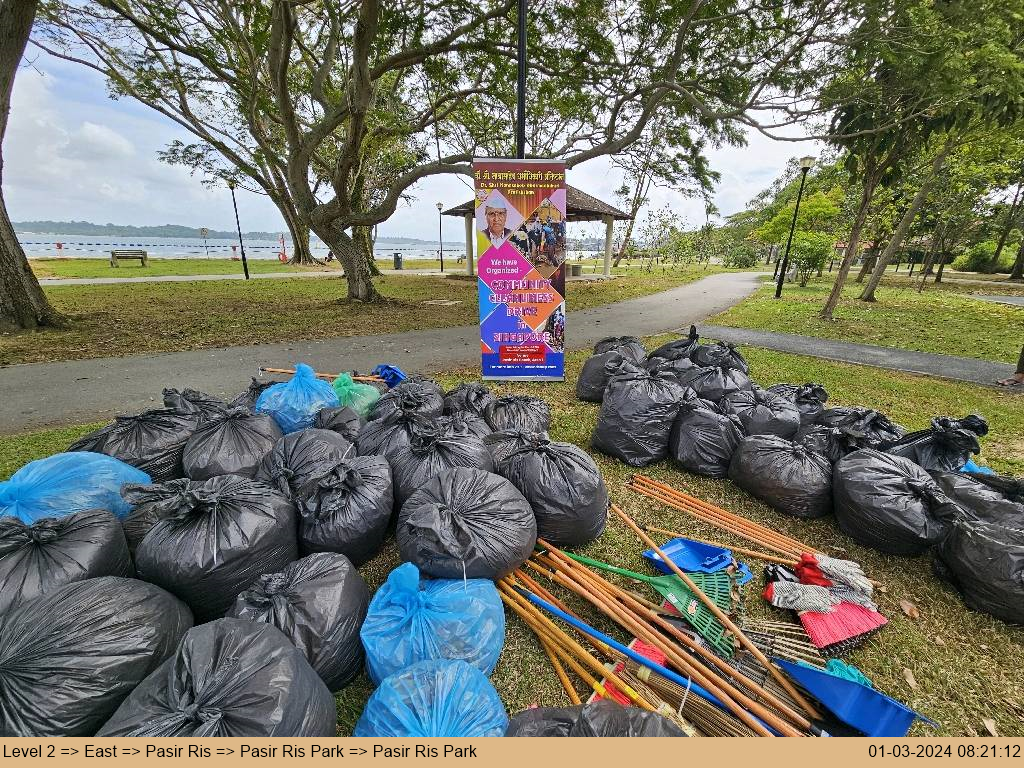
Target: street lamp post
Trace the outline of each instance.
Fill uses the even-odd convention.
[[[436,205],[439,215],[439,243],[440,265],[440,269],[442,273],[444,272],[443,251],[442,214],[443,206],[441,202],[437,202]]]
[[[234,191],[236,185],[234,181],[229,181],[228,184],[231,193],[236,221],[236,225],[238,233],[241,256],[244,274],[246,280],[250,279],[240,225],[240,221],[237,209],[237,204]]]
[[[782,264],[777,277],[777,283],[775,297],[777,299],[781,298],[783,285],[788,268],[789,256],[800,204],[808,171],[812,166],[814,162],[814,158],[810,156],[806,156],[799,159],[802,175],[790,231]]]

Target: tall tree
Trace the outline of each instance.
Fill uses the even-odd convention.
[[[48,302],[28,262],[22,247],[16,236],[6,208],[2,192],[3,172],[3,158],[2,145],[8,123],[15,77],[30,34],[37,7],[37,0],[0,0],[0,330],[28,329],[43,326],[59,325],[63,320]]]

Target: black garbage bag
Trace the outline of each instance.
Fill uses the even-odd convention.
[[[15,516],[0,517],[0,614],[5,613],[14,606],[48,593],[69,583],[104,576],[132,577],[134,569],[120,521],[109,511],[96,509],[79,512],[60,518],[44,518],[28,525]]]
[[[343,459],[356,456],[355,446],[343,436],[333,431],[310,428],[285,435],[277,442],[272,450],[265,456],[257,470],[254,478],[269,485],[290,498],[294,499],[299,489],[309,481],[329,471]]]
[[[1020,517],[1016,526],[962,519],[952,522],[947,534],[936,551],[937,560],[945,569],[935,569],[953,583],[968,606],[974,610],[986,613],[1006,622],[1024,625],[1024,517]]]
[[[121,487],[121,496],[133,508],[128,516],[121,520],[122,529],[133,560],[138,546],[152,527],[161,520],[176,515],[181,506],[189,504],[187,496],[188,489],[196,482],[188,479],[179,479],[159,484],[126,484]]]
[[[484,443],[491,454],[494,465],[496,466],[513,451],[531,444],[536,439],[548,439],[548,433],[544,431],[535,433],[516,430],[502,430],[491,434],[484,438]]]
[[[656,358],[660,358],[670,360],[678,359],[684,357],[689,359],[699,344],[699,336],[695,326],[691,325],[687,336],[667,343],[650,352],[647,359],[650,361]]]
[[[623,361],[629,361],[635,364],[640,364],[644,357],[636,357],[629,347],[613,349],[594,355],[587,359],[577,380],[576,389],[576,395],[578,399],[588,402],[601,402],[609,379],[613,372],[617,371]],[[665,362],[659,358],[657,362]]]
[[[686,374],[697,367],[689,358],[683,357],[673,359],[657,358],[650,359],[644,362],[644,367],[650,372],[655,375],[666,374],[670,375],[678,381],[681,381]]]
[[[874,447],[897,440],[906,434],[906,429],[892,421],[886,416],[878,411],[862,407],[837,407],[823,410],[817,419],[817,424],[828,427],[847,428],[862,433],[868,445]]]
[[[331,691],[339,691],[359,674],[363,667],[364,653],[359,634],[369,606],[369,588],[348,557],[335,553],[315,553],[287,565],[282,572],[263,575],[248,589],[239,595],[227,616],[276,626],[300,650]]]
[[[248,477],[254,476],[261,462],[283,435],[275,420],[270,415],[253,413],[243,408],[234,408],[201,424],[186,443],[182,459],[183,467],[187,476],[194,480],[202,480],[223,475],[242,475]]]
[[[175,479],[183,476],[182,458],[185,445],[200,424],[201,416],[198,412],[162,408],[144,411],[137,415],[117,417],[114,422],[77,441],[69,450],[89,450],[106,454],[142,470],[157,482]]]
[[[394,499],[391,467],[387,460],[379,456],[346,458],[324,475],[312,480],[299,490],[297,505],[300,516],[299,533],[299,547],[303,554],[318,552],[335,552],[343,554],[358,566],[373,558],[381,548],[392,516]]]
[[[369,421],[382,419],[399,411],[413,411],[430,418],[442,415],[443,407],[443,392],[435,382],[424,378],[413,378],[404,381],[382,395],[372,408],[368,416]]]
[[[593,355],[599,355],[611,351],[618,351],[626,357],[640,361],[646,359],[647,351],[641,339],[634,336],[611,336],[600,339],[594,346]]]
[[[669,436],[668,455],[689,472],[707,477],[724,478],[728,473],[733,454],[745,435],[739,418],[722,410],[717,404],[701,399],[690,389],[686,389],[679,405],[679,412],[674,422]]]
[[[828,458],[799,444],[774,435],[755,435],[744,439],[734,454],[728,476],[736,485],[782,514],[800,518],[816,518],[831,514],[833,504],[832,483],[833,467]]]
[[[749,366],[742,354],[732,344],[724,342],[717,342],[710,344],[701,344],[695,347],[691,355],[691,360],[699,367],[717,367],[738,370],[746,375],[749,371]]]
[[[355,410],[347,406],[324,408],[317,412],[313,419],[312,428],[332,431],[337,433],[354,445],[364,423]]]
[[[443,416],[435,420],[433,428],[441,434],[452,436],[465,435],[474,436],[482,440],[494,432],[483,418],[468,411],[458,411],[448,416]]]
[[[409,446],[412,431],[434,421],[433,417],[424,416],[414,409],[399,409],[382,418],[369,421],[362,427],[356,441],[358,455],[383,455],[389,451],[400,446]]]
[[[387,453],[386,457],[391,465],[396,505],[400,506],[415,492],[421,488],[434,476],[456,467],[474,468],[491,472],[494,467],[490,452],[479,437],[467,434],[458,435],[448,434],[431,426],[426,425],[413,431],[409,446],[400,446]]]
[[[480,381],[462,382],[454,389],[444,394],[443,399],[443,413],[449,415],[462,412],[482,417],[484,411],[488,404],[495,399],[489,388]]]
[[[224,615],[239,593],[262,574],[279,570],[297,558],[297,522],[295,508],[289,499],[260,482],[240,476],[218,476],[206,481],[189,481],[184,486],[174,483],[147,488],[154,497],[162,491],[178,504],[174,512],[155,522],[134,551],[139,578],[161,586],[179,597],[189,605],[199,622],[208,621]]]
[[[833,476],[833,497],[835,514],[841,530],[859,543],[887,554],[914,556],[920,554],[941,540],[949,524],[957,515],[956,505],[946,497],[925,470],[909,460],[872,449],[863,449],[847,455],[835,465]]]
[[[848,428],[839,428],[816,425],[808,425],[799,430],[793,441],[801,444],[808,449],[825,456],[833,465],[845,456],[852,452],[869,446],[865,435]]]
[[[828,394],[824,386],[814,383],[806,383],[801,385],[789,384],[777,384],[768,388],[768,391],[781,396],[792,402],[801,413],[801,425],[811,425],[816,423],[818,417],[822,412],[828,399]]]
[[[721,400],[722,409],[738,417],[748,435],[775,435],[788,439],[794,437],[801,425],[801,414],[794,403],[785,398],[755,386],[753,389],[730,393]]]
[[[957,471],[965,465],[972,455],[980,453],[980,444],[978,438],[988,433],[988,423],[979,416],[969,416],[964,419],[955,419],[948,417],[937,417],[932,419],[930,428],[909,433],[898,440],[879,446],[884,452],[910,459],[928,471]]]
[[[544,400],[538,397],[517,395],[497,398],[485,408],[483,416],[493,431],[510,430],[510,429],[531,432],[547,431],[550,427],[550,408]]]
[[[677,725],[656,712],[648,712],[632,707],[624,707],[609,699],[602,699],[591,703],[566,708],[540,707],[524,710],[511,717],[505,736],[510,737],[685,737],[686,735]]]
[[[180,390],[166,387],[163,391],[163,399],[165,407],[184,413],[189,412],[197,414],[203,419],[215,418],[231,409],[228,403],[220,399],[191,388]]]
[[[511,452],[497,466],[497,472],[512,482],[529,502],[535,513],[538,536],[559,547],[572,547],[581,546],[599,537],[604,530],[609,506],[608,492],[597,465],[587,453],[573,444],[535,437],[530,443]]]
[[[646,466],[667,456],[669,435],[685,390],[669,375],[653,375],[640,366],[624,363],[609,381],[591,441],[593,447],[632,466]]]
[[[334,698],[299,649],[275,626],[232,618],[223,618],[189,629],[173,657],[169,659],[139,685],[100,730],[97,736],[149,737],[335,737],[337,716]]]
[[[241,393],[228,403],[229,408],[236,407],[244,407],[251,410],[255,408],[255,404],[259,397],[264,391],[278,382],[271,380],[262,380],[252,377],[249,385],[245,391]]]
[[[536,543],[537,527],[535,515],[526,498],[506,479],[487,471],[460,467],[436,475],[406,501],[399,514],[396,536],[402,560],[414,563],[423,573],[439,578],[475,578],[498,579],[521,565],[529,557]]]
[[[73,582],[15,607],[0,618],[0,737],[92,736],[140,683],[169,657],[193,622],[187,606],[164,590],[137,580],[110,576]]]
[[[727,396],[735,392],[752,390],[754,385],[747,375],[738,369],[713,366],[714,367],[697,367],[683,371],[675,378],[680,386],[692,388],[700,398],[714,402],[718,402]]]
[[[1016,528],[1024,528],[1024,481],[1013,478],[975,473],[932,471],[931,475],[941,490],[945,494],[961,508],[968,517],[986,522],[995,523]]]

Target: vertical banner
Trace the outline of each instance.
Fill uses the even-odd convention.
[[[474,167],[482,373],[484,379],[559,380],[564,379],[566,214],[565,166],[563,161],[532,159],[474,159]]]

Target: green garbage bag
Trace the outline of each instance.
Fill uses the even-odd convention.
[[[342,373],[333,381],[332,386],[341,402],[341,406],[347,406],[353,409],[364,420],[373,406],[380,398],[380,393],[374,386],[355,382],[349,374]]]

